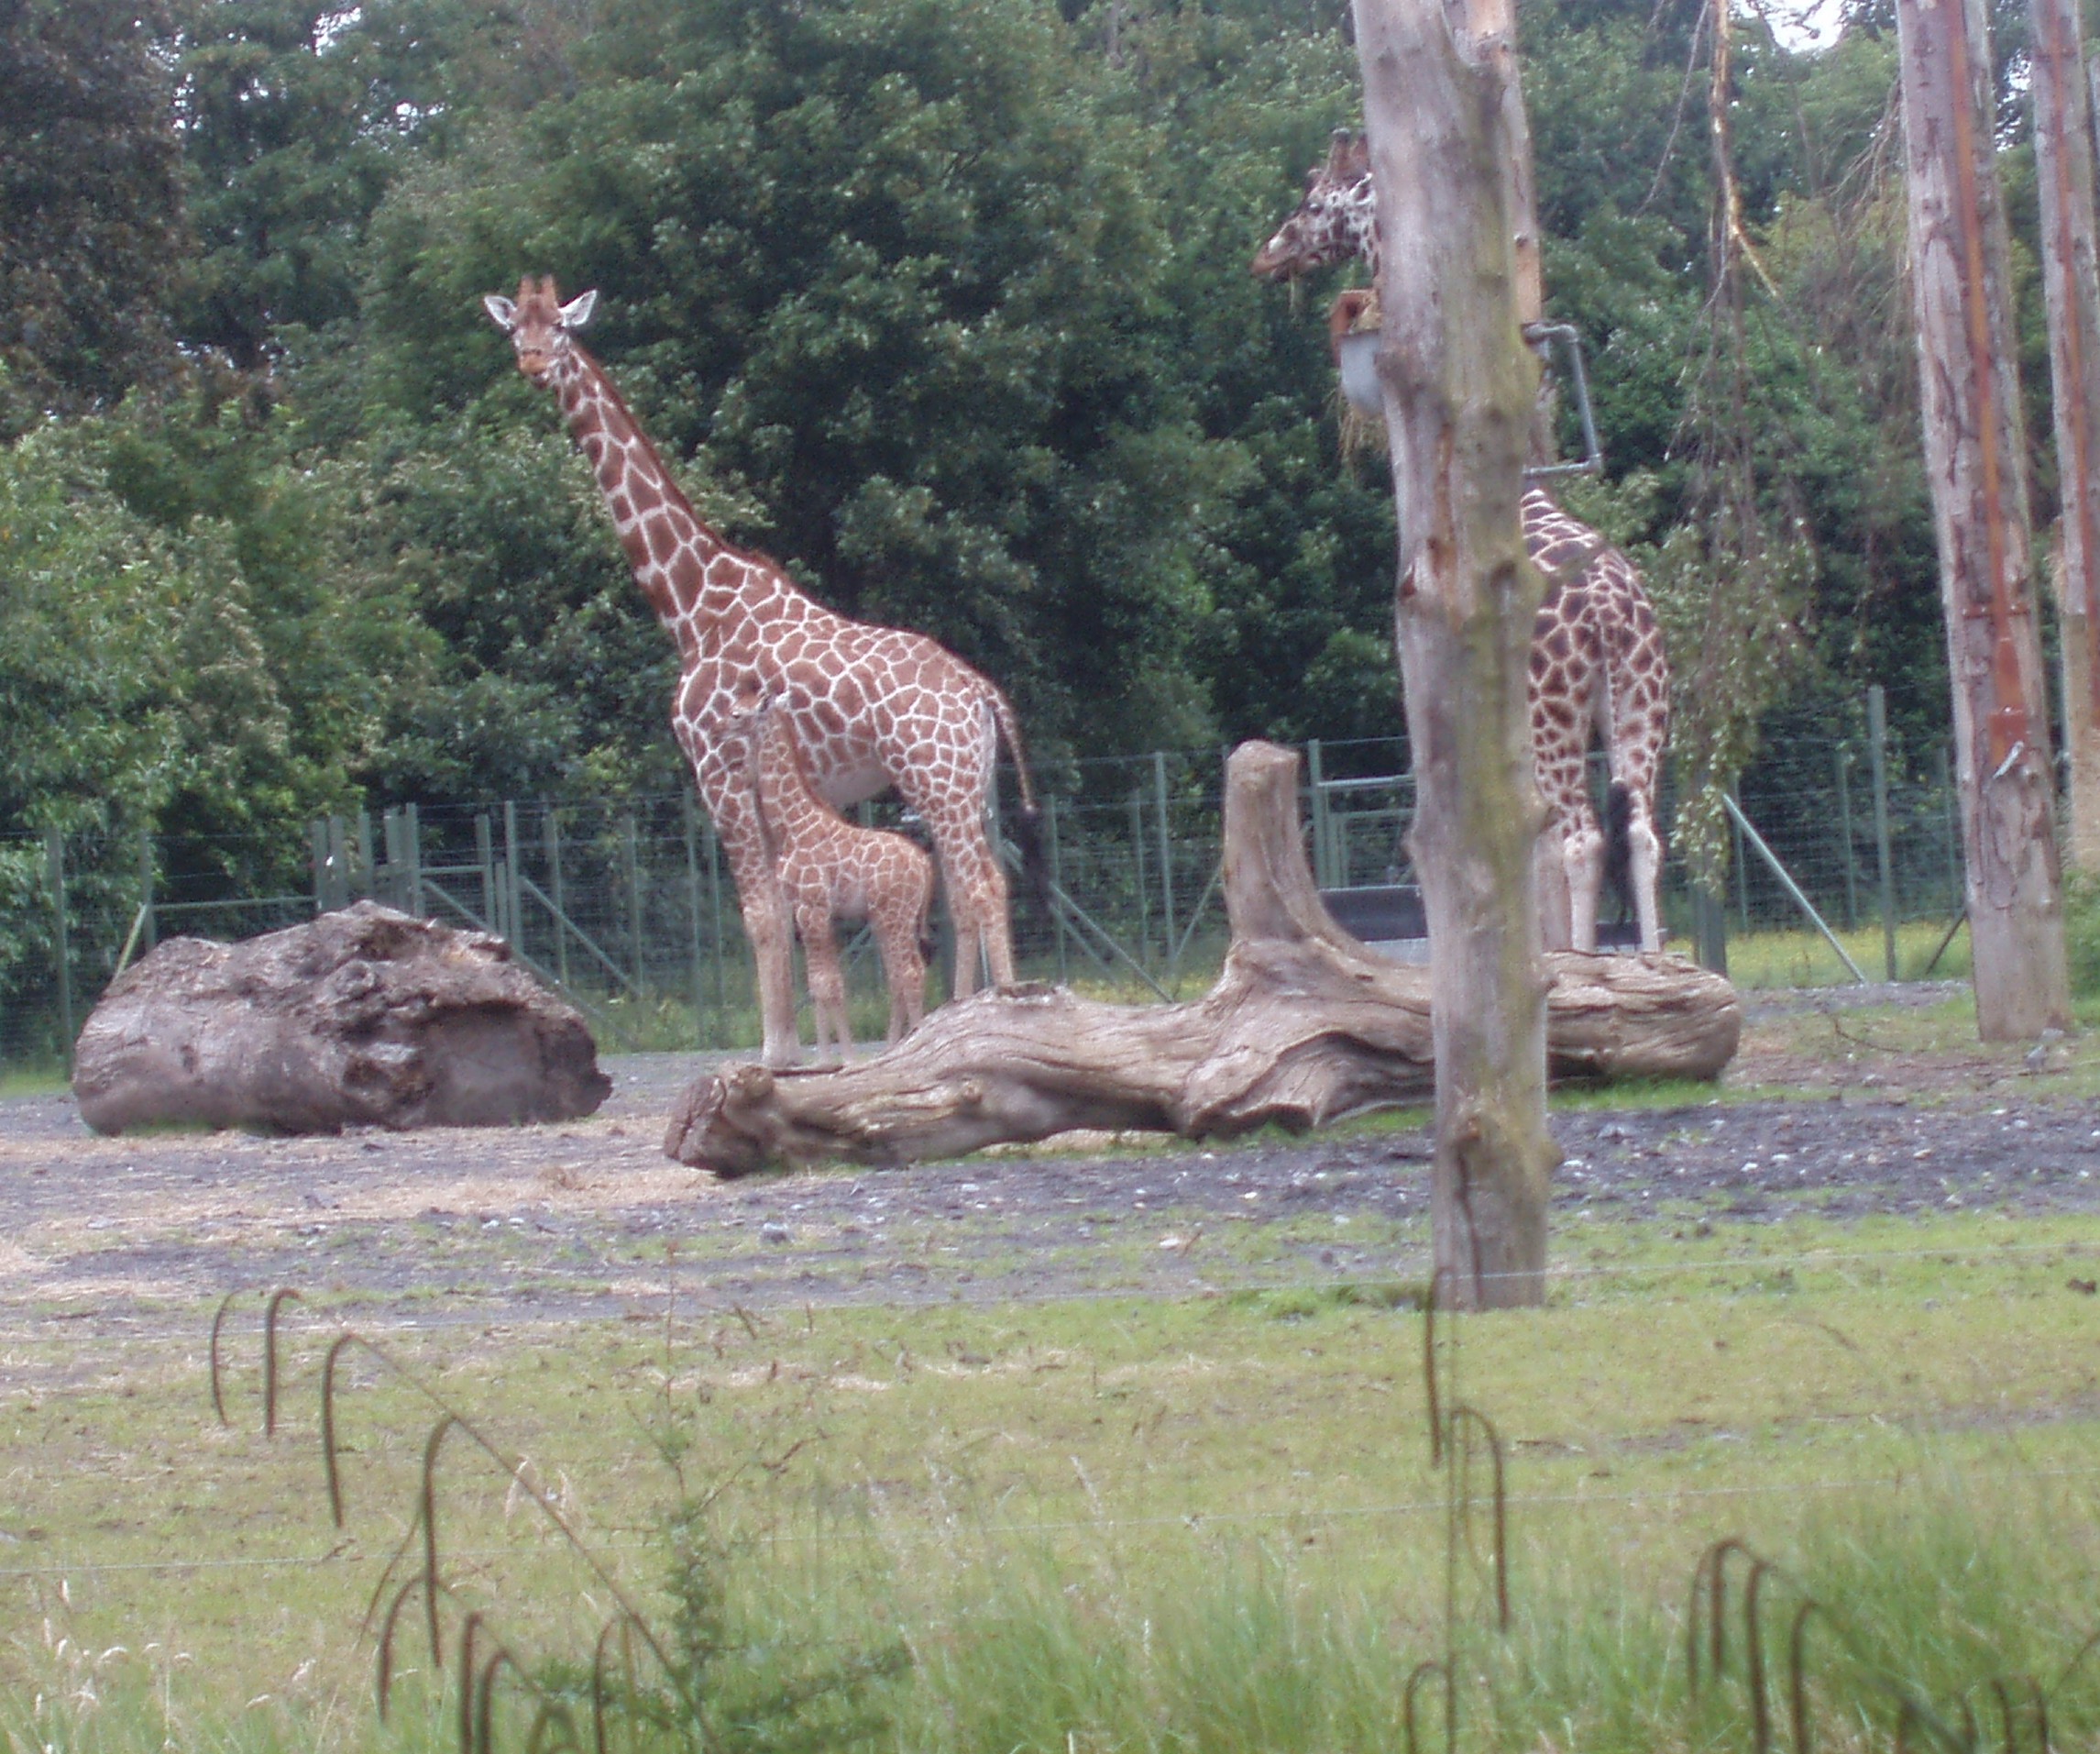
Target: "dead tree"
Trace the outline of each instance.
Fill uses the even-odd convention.
[[[1195,1003],[1149,1008],[1111,1005],[1040,985],[983,993],[931,1013],[917,1032],[878,1057],[830,1071],[739,1065],[698,1080],[676,1105],[664,1147],[670,1157],[727,1176],[830,1158],[886,1165],[961,1153],[993,1143],[1038,1140],[1079,1128],[1174,1131],[1189,1138],[1230,1138],[1274,1122],[1297,1131],[1375,1107],[1429,1098],[1435,1038],[1426,971],[1375,956],[1332,921],[1315,890],[1300,836],[1297,755],[1276,745],[1248,743],[1233,752],[1226,781],[1223,892],[1233,939],[1217,984]],[[1735,1051],[1741,1016],[1729,983],[1681,959],[1563,954],[1548,958],[1551,1068],[1556,1078],[1716,1077]]]
[[[1400,530],[1397,626],[1417,800],[1410,848],[1421,879],[1432,949],[1437,1128],[1433,1197],[1435,1263],[1452,1298],[1468,1307],[1527,1304],[1543,1299],[1548,1175],[1556,1155],[1545,1130],[1545,1008],[1532,858],[1541,820],[1526,737],[1525,685],[1531,631],[1543,587],[1521,544],[1519,502],[1538,366],[1521,338],[1519,238],[1533,228],[1516,206],[1525,185],[1512,7],[1502,0],[1356,0],[1355,20],[1379,212],[1383,318],[1380,361]]]
[[[2055,446],[2060,484],[2061,526],[2057,558],[2065,733],[2070,758],[2071,855],[2076,869],[2100,874],[2100,254],[2095,243],[2094,150],[2075,0],[2029,0],[2035,146],[2041,213],[2043,276],[2050,336]]]
[[[2025,507],[2020,414],[2005,218],[1993,155],[1990,60],[1983,0],[1898,0],[1897,16],[1908,195],[1910,267],[1919,326],[1924,450],[1932,497],[1950,663],[1978,1030],[1985,1041],[2020,1040],[2071,1022],[2048,733]]]

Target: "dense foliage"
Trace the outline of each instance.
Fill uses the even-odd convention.
[[[283,827],[353,800],[619,796],[678,783],[663,715],[672,667],[549,402],[519,377],[478,300],[532,270],[603,294],[591,340],[707,513],[848,612],[930,630],[1011,689],[1040,756],[1398,730],[1390,643],[1391,504],[1377,460],[1339,456],[1316,285],[1300,298],[1253,282],[1246,265],[1336,125],[1355,119],[1357,74],[1339,0],[673,0],[645,7],[549,0],[172,0],[162,9],[82,0],[0,4],[0,90],[36,125],[0,163],[0,826]],[[1552,303],[1586,335],[1611,472],[1578,506],[1638,550],[1653,574],[1688,696],[1679,769],[1732,773],[1782,696],[1824,700],[1879,679],[1913,741],[1941,735],[1946,699],[1904,298],[1888,21],[1863,3],[1834,47],[1786,49],[1754,10],[1735,19],[1731,144],[1755,261],[1715,251],[1705,66],[1713,30],[1699,0],[1531,0],[1523,16]],[[2007,34],[2007,138],[2016,214],[2023,207],[2016,32]]]

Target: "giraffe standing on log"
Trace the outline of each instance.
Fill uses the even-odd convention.
[[[491,319],[511,337],[520,369],[534,384],[554,391],[572,436],[591,465],[640,589],[676,645],[681,669],[671,721],[730,864],[757,965],[764,1061],[784,1065],[798,1058],[787,906],[766,850],[750,775],[729,725],[737,713],[770,699],[791,723],[816,792],[835,808],[861,801],[894,786],[931,830],[956,929],[955,996],[976,989],[980,953],[995,986],[1014,981],[1006,877],[986,833],[985,812],[1001,739],[1016,759],[1021,797],[1016,840],[1034,863],[1036,807],[1013,709],[995,685],[927,636],[852,621],[827,609],[797,589],[771,559],[733,548],[699,518],[599,365],[575,339],[596,306],[594,291],[562,303],[552,277],[524,277],[516,300],[490,294],[483,303]]]
[[[1637,568],[1598,532],[1566,513],[1543,489],[1532,488],[1522,500],[1523,534],[1529,557],[1545,576],[1546,590],[1534,623],[1528,674],[1528,703],[1535,776],[1546,813],[1538,867],[1550,893],[1541,896],[1545,947],[1594,950],[1607,843],[1587,781],[1588,752],[1601,736],[1614,789],[1623,791],[1631,884],[1643,951],[1660,949],[1658,788],[1670,706],[1670,678],[1660,631]],[[1361,138],[1337,130],[1325,162],[1307,174],[1305,196],[1253,259],[1253,272],[1264,281],[1281,281],[1352,259],[1363,259],[1372,273],[1374,293],[1347,292],[1336,305],[1336,340],[1375,292],[1378,272],[1375,192],[1367,147]]]
[[[925,943],[934,885],[933,862],[922,848],[901,833],[863,827],[851,822],[822,799],[813,786],[790,717],[771,702],[731,722],[731,736],[742,743],[758,804],[760,827],[804,946],[819,1059],[834,1044],[841,1063],[853,1050],[835,922],[866,921],[877,946],[891,999],[887,1040],[895,1044],[924,1018]]]

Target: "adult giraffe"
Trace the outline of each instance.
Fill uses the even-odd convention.
[[[1594,950],[1607,841],[1589,791],[1587,763],[1592,742],[1601,736],[1614,789],[1624,791],[1628,864],[1643,950],[1660,949],[1658,788],[1670,706],[1670,677],[1658,625],[1637,568],[1599,533],[1565,513],[1543,489],[1532,488],[1522,500],[1523,534],[1529,557],[1545,576],[1546,590],[1534,623],[1527,685],[1534,772],[1545,811],[1540,872],[1567,899],[1542,896],[1545,945]],[[1283,281],[1354,258],[1366,261],[1376,287],[1379,271],[1375,191],[1367,147],[1360,138],[1338,129],[1325,162],[1307,173],[1304,197],[1254,258],[1253,273],[1269,281]],[[1367,294],[1344,293],[1353,317]]]
[[[591,465],[639,587],[676,645],[681,669],[671,722],[728,858],[757,965],[764,1060],[781,1065],[798,1058],[788,909],[767,851],[736,718],[772,700],[790,722],[817,791],[835,808],[859,802],[894,786],[929,827],[956,928],[955,995],[975,990],[980,950],[995,986],[1014,981],[1006,877],[987,838],[984,817],[1001,738],[1017,762],[1021,797],[1017,838],[1031,855],[1036,806],[1013,709],[996,686],[924,634],[857,623],[826,609],[796,587],[770,558],[733,548],[699,518],[599,365],[574,338],[595,309],[595,291],[562,303],[552,277],[524,277],[516,300],[490,294],[483,303],[491,319],[511,336],[520,368],[535,385],[554,390],[573,438]]]

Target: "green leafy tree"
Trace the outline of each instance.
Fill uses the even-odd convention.
[[[406,164],[441,153],[463,103],[470,108],[485,83],[507,94],[528,76],[519,61],[515,16],[483,0],[379,0],[347,8],[331,0],[177,0],[185,6],[180,61],[181,116],[191,201],[202,248],[181,315],[187,341],[217,353],[243,372],[259,372],[297,336],[355,318],[367,225],[386,191]]]
[[[1146,176],[1143,131],[1110,105],[1104,71],[1072,53],[1050,15],[1019,4],[842,0],[800,7],[688,0],[620,15],[579,48],[577,92],[489,122],[457,172],[404,186],[378,215],[372,311],[381,352],[370,381],[403,417],[467,407],[524,436],[549,429],[550,410],[519,381],[478,301],[530,269],[605,294],[595,345],[690,487],[752,506],[727,534],[768,548],[843,611],[928,630],[1014,689],[1037,728],[1095,748],[1202,740],[1211,725],[1183,655],[1207,608],[1189,516],[1222,460],[1197,427],[1160,320],[1171,252]]]
[[[76,411],[112,403],[134,383],[165,375],[175,357],[167,309],[189,243],[181,203],[181,162],[163,48],[169,25],[165,6],[122,0],[0,0],[0,112],[6,116],[7,139],[0,157],[0,440],[17,435],[46,413]]]

